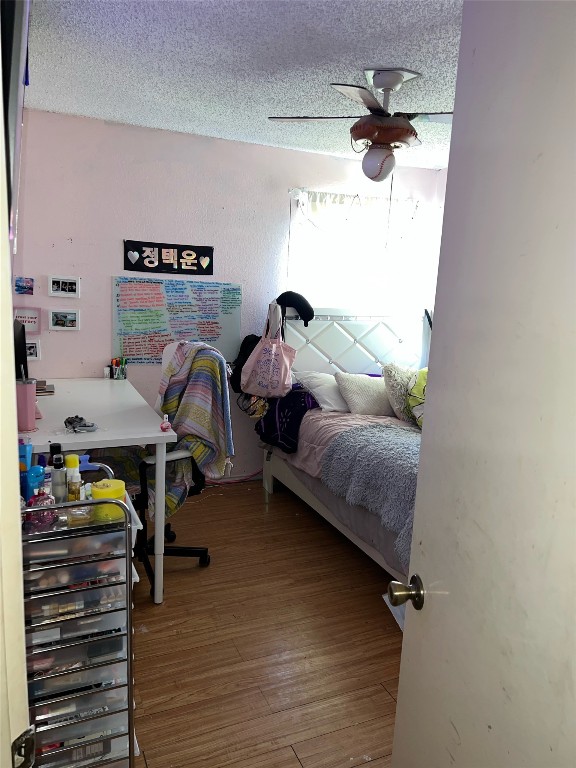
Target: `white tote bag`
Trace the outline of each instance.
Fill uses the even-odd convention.
[[[241,381],[242,392],[266,398],[275,398],[282,397],[290,391],[292,386],[291,377],[291,368],[297,351],[281,340],[282,317],[280,305],[273,301],[269,306],[268,317],[264,333],[242,368]]]

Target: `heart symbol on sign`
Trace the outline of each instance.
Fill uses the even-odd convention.
[[[134,264],[137,262],[140,256],[139,252],[133,251],[129,251],[127,255],[131,263]]]
[[[199,262],[203,269],[206,269],[210,263],[210,257],[204,256],[199,258]]]

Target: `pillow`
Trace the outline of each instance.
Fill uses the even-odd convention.
[[[375,378],[362,374],[356,374],[341,372],[336,372],[335,377],[341,393],[348,406],[351,413],[356,414],[382,416],[394,416],[395,414],[386,392],[385,383],[382,377]]]
[[[414,373],[412,369],[403,368],[393,363],[383,365],[383,376],[388,397],[391,405],[397,418],[403,421],[415,423],[415,419],[408,404],[408,385],[411,378]]]
[[[418,426],[422,428],[423,421],[424,407],[426,392],[427,377],[428,369],[424,368],[412,375],[408,385],[408,394],[407,401]]]
[[[328,411],[349,412],[348,406],[341,394],[334,375],[326,373],[314,372],[298,372],[294,371],[294,376],[299,383],[312,394],[320,406],[322,410]]]

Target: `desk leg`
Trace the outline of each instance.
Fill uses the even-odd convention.
[[[165,506],[165,479],[166,447],[166,443],[157,443],[156,448],[155,485],[155,522],[154,549],[155,560],[154,567],[155,578],[154,579],[154,602],[160,605],[163,601],[163,570],[164,548]]]

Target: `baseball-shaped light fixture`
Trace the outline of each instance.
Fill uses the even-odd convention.
[[[374,181],[381,181],[387,178],[393,171],[396,163],[393,151],[390,145],[380,144],[371,144],[364,156],[362,162],[362,169],[366,177]]]

